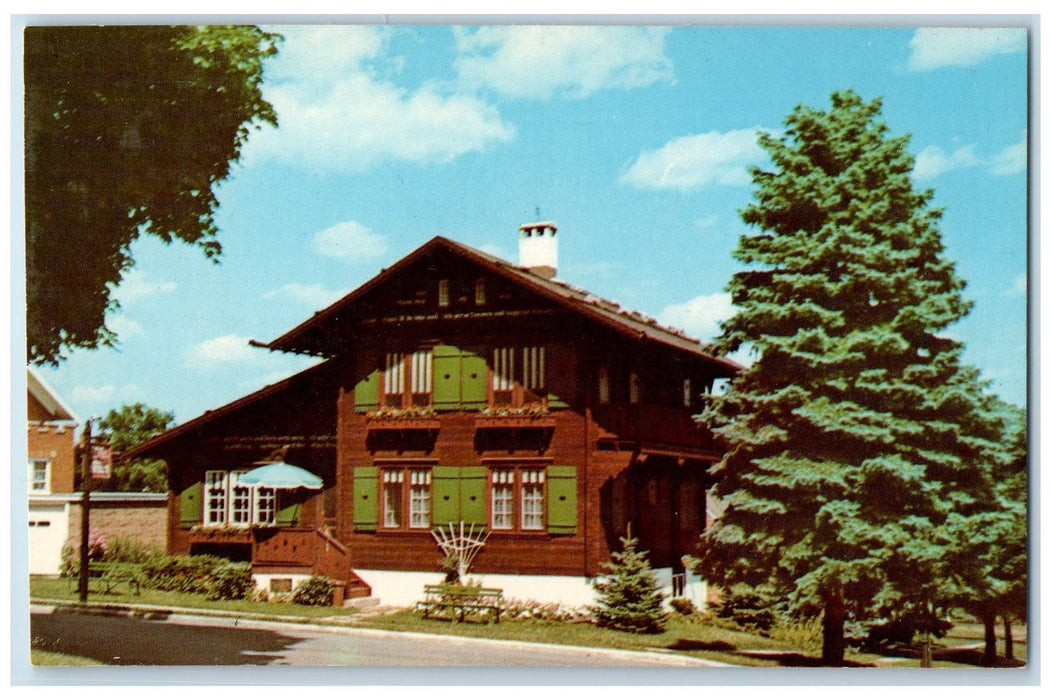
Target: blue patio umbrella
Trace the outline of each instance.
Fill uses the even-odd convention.
[[[245,473],[238,478],[238,484],[261,486],[276,489],[293,489],[298,488],[321,489],[323,482],[319,477],[302,468],[281,461],[277,461],[260,466]]]

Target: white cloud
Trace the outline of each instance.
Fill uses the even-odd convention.
[[[292,282],[264,293],[262,297],[266,299],[289,300],[317,309],[326,307],[349,292],[349,290],[332,290],[326,289],[320,284],[307,284]]]
[[[971,66],[976,65],[995,55],[1021,52],[1027,48],[1026,30],[1014,28],[919,28],[910,42],[911,53],[908,64],[911,71],[928,71],[951,66]]]
[[[513,139],[514,128],[502,120],[496,108],[471,95],[449,92],[430,82],[413,91],[392,81],[402,60],[386,56],[388,31],[377,27],[343,27],[339,28],[311,28],[286,32],[286,41],[264,85],[264,94],[278,113],[280,128],[255,131],[245,151],[245,162],[260,158],[327,170],[359,172],[378,162],[394,160],[418,163],[448,161],[466,153],[482,151],[492,144]]]
[[[715,131],[676,138],[658,149],[642,152],[621,176],[620,182],[646,189],[672,189],[682,191],[695,190],[712,184],[737,186],[750,184],[749,166],[765,160],[765,153],[757,144],[758,129],[743,129],[721,133]]]
[[[1004,148],[992,157],[984,158],[977,155],[973,144],[960,147],[948,154],[938,146],[928,146],[917,154],[913,175],[918,180],[931,179],[948,172],[965,168],[982,167],[995,176],[1004,176],[1024,172],[1027,166],[1028,152],[1027,136],[1023,134],[1021,140]]]
[[[556,95],[581,99],[599,90],[641,88],[660,82],[673,83],[672,61],[663,53],[668,28],[652,27],[597,26],[489,26],[473,29],[456,29],[456,38],[459,54],[455,63],[461,82],[470,87],[488,87],[506,96],[521,98],[548,99]]]
[[[106,319],[106,324],[108,328],[116,333],[120,339],[125,339],[130,337],[141,336],[145,334],[144,330],[140,323],[123,314],[116,314]]]
[[[694,223],[695,227],[702,229],[712,228],[718,221],[718,216],[713,214],[708,216],[697,219]]]
[[[137,269],[133,268],[123,275],[123,279],[116,290],[116,297],[121,304],[160,294],[169,293],[177,288],[176,283],[169,281],[156,281],[151,279],[148,274]]]
[[[990,164],[990,172],[997,176],[1005,176],[1025,172],[1028,162],[1028,151],[1027,136],[1023,135],[1022,139],[1018,142],[1005,147],[1002,151],[992,158]]]
[[[1028,277],[1026,273],[1021,273],[1015,277],[1010,288],[1003,294],[1008,297],[1023,297],[1027,295],[1028,291]]]
[[[974,154],[974,145],[967,145],[948,154],[937,146],[929,146],[925,148],[917,155],[913,173],[915,178],[920,180],[933,178],[950,171],[979,165],[982,161]]]
[[[112,385],[92,386],[94,385],[77,385],[72,392],[72,398],[75,402],[92,403],[101,403],[110,402],[116,394],[116,387]]]
[[[222,364],[241,363],[251,361],[257,358],[256,352],[249,345],[249,338],[232,334],[228,334],[203,341],[191,347],[189,351],[188,364],[194,367],[208,369]]]
[[[313,241],[314,250],[323,256],[340,259],[350,262],[360,262],[381,257],[387,252],[387,240],[385,236],[374,232],[365,226],[355,221],[346,221],[332,226],[316,234]]]
[[[735,313],[730,294],[726,293],[715,293],[706,295],[701,295],[682,303],[668,305],[657,316],[661,323],[683,329],[689,334],[702,340],[710,340],[719,334],[719,322],[727,319]]]

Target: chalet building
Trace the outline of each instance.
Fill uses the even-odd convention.
[[[314,367],[174,428],[136,449],[131,455],[165,458],[170,468],[168,539],[170,552],[212,552],[251,562],[258,585],[282,591],[314,572],[343,582],[346,596],[371,595],[393,605],[419,600],[423,584],[441,581],[444,561],[431,530],[440,525],[463,522],[486,528],[488,538],[469,574],[513,597],[580,604],[593,600],[590,584],[630,528],[668,588],[703,603],[704,589],[684,568],[683,557],[693,555],[706,521],[708,470],[718,457],[710,435],[693,420],[713,382],[731,376],[740,366],[709,354],[703,345],[677,331],[557,279],[557,229],[552,222],[538,222],[519,228],[519,266],[445,238],[436,237],[340,300],[274,340],[254,346],[322,358]],[[322,484],[258,482],[252,470],[275,462],[278,467],[303,470]]]

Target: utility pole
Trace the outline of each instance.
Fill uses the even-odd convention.
[[[83,445],[81,457],[81,472],[82,476],[80,557],[79,574],[79,599],[82,604],[87,601],[89,586],[89,540],[90,518],[90,494],[92,478],[92,467],[93,455],[91,425],[92,418],[87,418],[83,435]]]

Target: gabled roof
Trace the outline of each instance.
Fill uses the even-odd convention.
[[[79,421],[70,409],[59,396],[32,367],[27,367],[27,384],[28,392],[48,413],[52,421],[76,423]]]
[[[652,341],[707,360],[732,373],[744,368],[729,359],[717,357],[702,343],[679,330],[660,325],[652,318],[640,313],[623,309],[616,303],[602,298],[578,287],[553,279],[547,279],[499,258],[458,242],[440,236],[432,239],[344,297],[271,342],[253,344],[275,350],[308,354],[326,355],[323,339],[338,328],[342,317],[370,292],[384,284],[421,259],[440,250],[445,250],[524,287],[572,312],[577,313],[617,332],[636,339]]]

